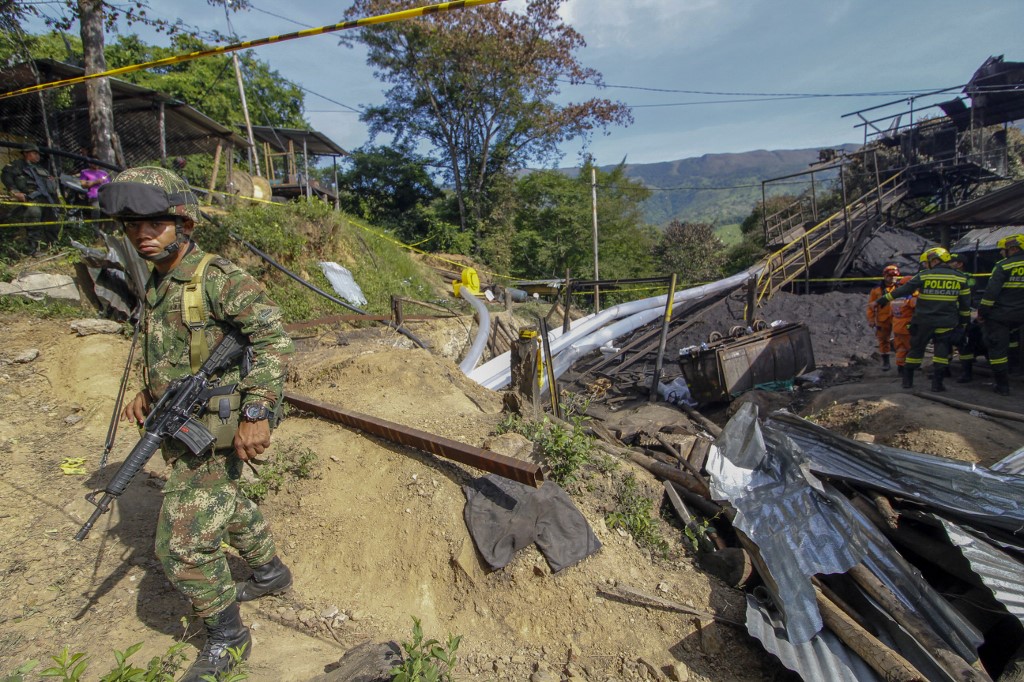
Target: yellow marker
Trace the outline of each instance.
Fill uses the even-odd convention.
[[[85,457],[77,457],[73,458],[69,457],[64,459],[63,462],[59,465],[62,471],[66,475],[86,475],[89,473],[84,469]]]

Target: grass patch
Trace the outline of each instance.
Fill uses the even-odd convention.
[[[723,243],[727,247],[740,243],[743,239],[743,235],[740,228],[740,223],[731,223],[733,224],[722,225],[715,228],[714,233]]]
[[[244,495],[255,502],[263,501],[271,492],[277,493],[287,482],[316,478],[316,470],[319,460],[315,452],[307,448],[285,447],[276,451],[269,461],[257,467],[257,474],[254,480],[241,480],[238,485]]]
[[[665,557],[668,552],[668,543],[661,537],[656,520],[652,514],[654,504],[652,500],[644,495],[633,474],[629,473],[619,480],[616,492],[616,509],[604,517],[608,528],[622,528],[629,532],[640,546]]]
[[[32,300],[19,295],[0,296],[0,313],[11,313],[22,314],[33,317],[47,319],[75,319],[83,316],[83,309],[78,305],[64,301],[46,298],[38,301]]]
[[[196,236],[203,248],[251,263],[254,256],[230,237],[231,233],[237,234],[302,278],[330,295],[337,297],[319,266],[320,261],[334,261],[351,271],[368,302],[358,307],[375,314],[390,313],[392,294],[429,301],[437,296],[428,283],[430,275],[425,268],[409,257],[409,252],[387,233],[354,220],[319,200],[300,200],[286,204],[238,205]],[[334,314],[344,314],[351,311],[315,293],[262,260],[245,268],[266,286],[271,297],[281,308],[287,322],[307,320]]]

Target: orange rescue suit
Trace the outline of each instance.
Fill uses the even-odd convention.
[[[866,312],[868,322],[874,328],[880,354],[887,355],[890,351],[890,341],[893,331],[892,313],[889,306],[876,307],[875,302],[897,287],[896,281],[887,286],[884,282],[871,290]]]
[[[893,337],[893,345],[895,352],[897,366],[903,366],[910,347],[910,334],[909,325],[916,307],[918,292],[914,292],[913,295],[893,300],[889,306],[891,317]],[[898,284],[903,284],[912,279],[908,276],[902,279]]]

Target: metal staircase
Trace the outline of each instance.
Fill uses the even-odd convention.
[[[895,175],[872,191],[860,197],[807,230],[800,229],[802,209],[797,206],[770,217],[769,234],[787,235],[789,239],[782,247],[765,257],[757,283],[757,303],[768,299],[786,285],[807,274],[811,266],[839,249],[843,249],[835,269],[835,276],[842,276],[865,241],[883,224],[886,211],[907,195],[907,184],[899,175]]]

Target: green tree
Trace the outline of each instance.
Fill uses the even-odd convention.
[[[513,220],[514,232],[512,239],[512,270],[524,276],[543,277],[563,276],[567,267],[577,277],[593,277],[593,223],[591,181],[591,166],[589,161],[574,178],[556,171],[536,171],[520,179],[516,185],[516,207]],[[600,275],[603,279],[632,277],[651,273],[654,264],[650,255],[655,231],[643,223],[641,204],[649,195],[649,190],[626,177],[624,166],[620,165],[609,172],[597,171],[598,189],[598,232]]]
[[[372,135],[391,133],[398,144],[426,145],[440,161],[446,182],[452,187],[461,229],[477,235],[496,206],[492,202],[492,181],[528,164],[556,158],[559,142],[590,135],[595,129],[632,122],[627,106],[600,98],[563,105],[554,102],[563,81],[601,83],[599,73],[580,64],[573,54],[586,44],[581,35],[560,20],[559,9],[565,0],[531,0],[524,14],[512,13],[499,6],[479,7],[366,28],[345,41],[363,43],[368,49],[368,61],[379,78],[390,85],[384,105],[369,108],[364,116]],[[405,0],[356,0],[344,16],[349,19],[407,8]]]
[[[402,240],[418,243],[431,235],[431,221],[427,206],[442,195],[427,170],[428,161],[410,152],[392,147],[368,145],[354,151],[344,160],[348,170],[339,175],[340,201],[344,209],[379,226],[393,229]]]
[[[703,282],[718,279],[726,259],[726,248],[719,238],[715,235],[714,228],[710,223],[687,223],[672,221],[665,229],[654,248],[654,257],[662,272],[675,273],[683,283]]]
[[[215,120],[225,123],[242,123],[244,119],[239,92],[235,81],[230,56],[217,55],[154,69],[138,71],[123,75],[125,80],[165,93],[190,104]],[[304,95],[298,86],[289,82],[267,64],[246,53],[240,56],[247,94],[254,121],[258,124],[309,129],[303,117]],[[192,35],[179,33],[172,36],[170,47],[160,47],[147,44],[134,34],[121,36],[107,48],[107,60],[111,68],[164,58],[188,52],[209,49],[211,45]]]

